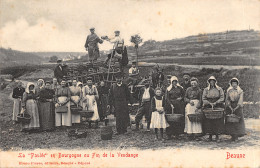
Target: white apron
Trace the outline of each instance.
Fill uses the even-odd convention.
[[[97,107],[96,96],[94,95],[86,95],[85,98],[87,100],[83,101],[83,110],[89,110],[94,111],[93,117],[89,120],[94,121],[100,120],[99,119],[98,109]]]
[[[188,133],[186,134],[198,133],[202,133],[202,123],[200,122],[191,122],[188,117],[188,114],[195,114],[196,107],[199,102],[199,100],[191,100],[194,102],[194,106],[191,106],[190,103],[187,104],[185,110],[185,127],[184,132]]]
[[[70,107],[70,102],[69,102],[66,104],[64,105],[68,107],[68,109],[67,113],[56,113],[55,111],[55,126],[72,126],[72,117]],[[60,96],[62,97],[58,97],[58,101],[61,103],[65,102],[67,98],[66,96]]]
[[[72,114],[72,123],[80,123],[80,114]],[[79,96],[71,96],[71,99],[74,101],[78,102],[80,98]],[[81,102],[79,102],[80,107],[81,106]],[[74,103],[71,103],[72,106]]]
[[[165,128],[169,126],[166,120],[165,116],[165,112],[161,114],[158,113],[160,112],[154,111],[153,113],[152,111],[151,122],[150,128]],[[163,109],[162,104],[162,100],[158,100],[155,98],[156,109],[161,109],[159,110]]]

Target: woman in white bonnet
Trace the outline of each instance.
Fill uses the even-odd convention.
[[[243,91],[240,87],[239,84],[239,80],[236,78],[232,78],[230,81],[230,86],[227,91],[226,98],[226,114],[228,115],[233,113],[234,114],[240,117],[240,119],[238,123],[232,123],[226,122],[225,125],[226,134],[231,135],[231,140],[234,141],[238,140],[238,137],[241,137],[245,135],[245,127],[243,111]]]

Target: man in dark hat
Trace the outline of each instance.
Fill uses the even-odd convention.
[[[111,86],[109,96],[109,103],[108,108],[111,108],[109,107],[114,106],[116,119],[116,125],[117,135],[119,134],[123,134],[127,132],[127,126],[129,125],[130,121],[128,105],[128,103],[129,101],[131,105],[132,104],[129,91],[127,87],[122,81],[122,75],[117,75],[116,78],[116,83]]]
[[[183,76],[184,81],[181,83],[180,84],[183,88],[186,93],[187,88],[191,87],[191,85],[190,78],[191,78],[189,73],[184,73]]]
[[[136,129],[134,130],[138,131],[139,129],[139,124],[145,114],[145,118],[147,123],[147,131],[150,131],[151,115],[151,99],[153,98],[154,94],[154,89],[150,86],[153,84],[149,81],[147,81],[143,84],[145,84],[145,87],[141,88],[140,92],[138,97],[139,99],[140,108],[139,108],[136,116],[135,117]]]
[[[102,41],[95,33],[95,28],[91,27],[93,28],[90,28],[90,30],[91,34],[87,36],[86,42],[85,45],[86,50],[88,51],[89,57],[90,62],[98,61],[96,60],[100,57],[98,43],[103,43],[103,39]]]
[[[62,62],[62,60],[57,60],[57,64],[58,64],[55,69],[54,72],[54,76],[58,81],[58,83],[60,83],[63,77],[66,76],[66,68]]]

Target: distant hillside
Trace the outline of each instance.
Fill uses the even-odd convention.
[[[260,32],[252,30],[243,30],[241,31],[229,31],[216,33],[206,34],[200,34],[183,38],[159,42],[154,40],[150,40],[146,41],[139,47],[139,51],[140,57],[145,56],[143,57],[150,56],[191,56],[196,55],[200,56],[221,55],[243,55],[249,54],[252,56],[259,56],[260,48]],[[129,47],[129,53],[134,53],[133,47]]]
[[[27,52],[23,52],[15,50],[10,49],[0,48],[0,66],[2,67],[11,65],[24,64],[38,64],[44,61],[45,60],[41,57],[37,55]]]
[[[78,57],[79,56],[85,55],[87,53],[81,52],[31,52],[34,54],[38,55],[42,57],[48,57],[48,58],[52,56],[56,56],[61,59],[66,58],[70,56]]]

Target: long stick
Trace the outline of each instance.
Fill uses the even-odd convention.
[[[107,77],[107,81],[108,83],[110,71],[111,61],[114,55],[114,47],[113,47],[111,55],[109,62],[108,73]]]
[[[137,62],[136,66],[138,67],[138,48],[136,48],[136,62]]]

